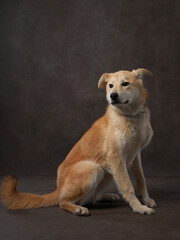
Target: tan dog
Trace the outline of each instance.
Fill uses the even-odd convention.
[[[106,86],[108,106],[105,115],[96,121],[92,126],[75,145],[57,171],[57,189],[52,193],[43,196],[27,193],[19,193],[16,189],[17,181],[15,177],[11,176],[6,177],[2,185],[2,198],[4,203],[11,209],[18,209],[47,207],[59,204],[62,209],[78,215],[89,215],[88,209],[80,205],[96,200],[100,191],[113,178],[123,198],[127,201],[134,212],[142,214],[151,214],[155,211],[151,208],[156,206],[154,200],[150,198],[148,193],[141,163],[141,151],[150,141],[153,133],[150,122],[150,114],[148,108],[144,106],[146,100],[147,94],[142,82],[144,75],[151,76],[151,73],[145,69],[138,69],[131,72],[127,71],[121,71],[113,73],[107,73],[103,74],[98,83],[98,87],[102,88]],[[130,165],[137,183],[138,194],[141,196],[142,205],[137,198],[127,170]],[[101,195],[101,199],[110,200],[119,200],[118,194],[107,193]]]

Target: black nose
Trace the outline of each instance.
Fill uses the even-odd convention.
[[[112,93],[111,92],[110,97],[112,100],[116,100],[118,98],[118,94],[116,93]]]

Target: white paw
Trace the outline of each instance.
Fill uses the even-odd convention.
[[[111,201],[120,201],[120,196],[118,194],[110,193],[110,197],[109,195]]]
[[[75,211],[74,212],[75,215],[82,216],[89,216],[90,214],[87,208],[83,207],[76,207]]]
[[[142,203],[147,206],[153,208],[153,207],[157,207],[157,206],[154,200],[148,197],[146,198],[147,197],[143,198],[142,199]]]
[[[142,206],[139,206],[135,208],[133,208],[133,210],[135,213],[144,214],[149,214],[147,215],[151,214],[155,214],[155,211],[151,208],[148,207],[144,205],[140,205]]]
[[[106,193],[102,194],[102,195],[100,199],[100,201],[110,201],[115,202],[120,201],[120,196],[118,194],[110,193]]]

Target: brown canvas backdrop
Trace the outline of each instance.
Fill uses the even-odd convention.
[[[97,85],[98,80],[102,73],[120,70],[130,70],[141,67],[151,70],[154,75],[153,79],[144,83],[149,92],[148,105],[152,113],[152,124],[154,131],[154,136],[151,143],[143,153],[143,163],[146,175],[179,175],[179,148],[180,135],[179,130],[179,99],[180,81],[179,77],[180,49],[180,30],[179,26],[180,14],[180,1],[158,0],[154,1],[140,0],[90,0],[39,0],[35,1],[25,0],[7,1],[1,1],[1,31],[1,52],[0,105],[1,122],[0,126],[1,138],[0,174],[24,174],[35,175],[56,174],[56,169],[76,142],[98,117],[104,114],[106,106],[105,91],[98,90]]]

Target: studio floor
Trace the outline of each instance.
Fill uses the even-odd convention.
[[[163,239],[172,240],[179,239],[180,235],[180,177],[148,177],[147,180],[148,187],[151,197],[154,198],[158,206],[155,215],[142,215],[134,214],[128,205],[123,200],[117,203],[112,203],[102,202],[95,205],[88,206],[91,213],[91,217],[79,217],[63,211],[57,206],[56,207],[26,210],[21,210],[9,211],[0,202],[0,239],[5,240],[28,240],[33,239],[54,240],[59,239],[64,240],[69,239],[73,240],[80,239],[104,240],[109,239],[122,239],[151,240]],[[30,176],[26,177],[18,176],[18,190],[41,194],[48,193],[55,189],[56,176]],[[112,187],[114,192],[116,191],[113,185]],[[2,181],[3,177],[1,175],[0,180]]]

